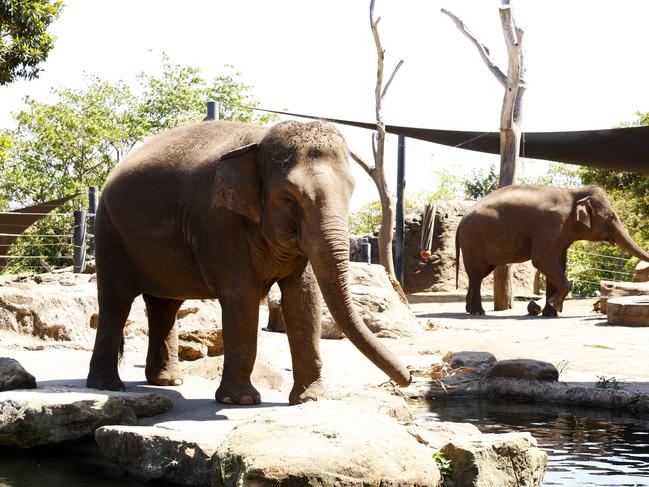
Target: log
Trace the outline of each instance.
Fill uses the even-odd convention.
[[[607,314],[607,303],[609,299],[626,296],[638,296],[649,295],[649,282],[636,282],[616,281],[602,280],[600,283],[600,312],[603,314]]]

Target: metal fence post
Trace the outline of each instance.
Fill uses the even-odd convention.
[[[98,201],[98,186],[92,186],[88,188],[88,229],[89,239],[88,250],[87,254],[94,257],[95,251],[95,217]]]
[[[405,247],[404,224],[404,214],[405,204],[404,200],[405,180],[405,137],[399,134],[398,139],[397,172],[397,192],[396,215],[395,250],[394,261],[396,277],[403,288],[404,285],[404,259]]]
[[[207,104],[207,120],[219,120],[219,106],[218,102],[212,101],[208,101]]]
[[[364,237],[360,239],[360,262],[371,264],[371,245],[368,239]]]
[[[73,250],[73,273],[80,273],[84,270],[85,266],[86,246],[85,248],[86,226],[85,222],[86,214],[85,210],[75,210],[74,215]]]

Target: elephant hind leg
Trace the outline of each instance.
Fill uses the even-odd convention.
[[[557,316],[557,312],[561,312],[563,308],[563,302],[569,291],[569,283],[565,274],[565,264],[559,263],[550,269],[544,272],[546,276],[547,285],[546,296],[546,304],[543,311],[543,316]]]
[[[183,381],[178,358],[178,335],[176,321],[176,314],[184,300],[160,298],[145,294],[143,296],[146,306],[148,318],[149,336],[148,348],[146,360],[145,374],[148,382],[154,385],[165,386],[175,386],[182,385]]]
[[[466,304],[465,308],[468,313],[474,315],[484,315],[485,311],[482,305],[481,290],[481,284],[483,279],[493,270],[493,266],[477,266],[473,265],[467,266],[465,262],[465,267],[469,278],[468,291],[466,297]]]

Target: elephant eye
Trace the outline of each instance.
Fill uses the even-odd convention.
[[[308,151],[308,155],[309,159],[313,159],[312,160],[320,158],[322,154],[320,150],[316,149],[311,149]]]

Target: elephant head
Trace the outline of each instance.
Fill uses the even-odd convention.
[[[348,163],[349,152],[343,137],[332,125],[320,122],[302,123],[289,121],[278,124],[270,129],[260,142],[235,149],[222,157],[217,165],[213,205],[225,207],[246,217],[258,225],[272,252],[281,260],[289,261],[297,256],[306,256],[310,262],[325,300],[333,317],[344,333],[357,348],[398,384],[408,385],[411,379],[409,371],[368,330],[353,307],[349,286],[349,248],[347,214],[354,183]]]
[[[634,242],[609,202],[604,190],[595,186],[585,188],[586,194],[578,194],[575,204],[575,218],[579,228],[579,239],[595,241],[606,241],[612,244],[616,244],[627,252],[641,260],[649,262],[649,254]]]

